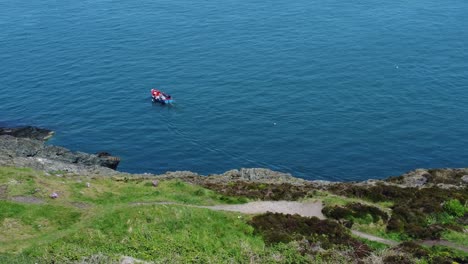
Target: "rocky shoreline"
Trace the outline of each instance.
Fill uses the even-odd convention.
[[[46,140],[50,138],[54,133],[53,131],[34,127],[20,127],[18,128],[0,128],[0,166],[29,167],[37,170],[48,171],[60,171],[79,174],[97,174],[114,175],[119,173],[115,171],[121,159],[104,152],[95,154],[90,154],[82,152],[74,152],[62,147],[49,145],[45,144]]]
[[[44,144],[54,134],[52,130],[28,126],[13,128],[0,128],[0,166],[27,167],[43,171],[60,171],[66,174],[97,175],[128,177],[132,176],[141,177],[152,177],[157,176],[162,179],[178,179],[203,185],[224,184],[231,182],[243,182],[273,184],[286,184],[294,186],[306,186],[320,188],[327,188],[335,185],[344,184],[361,186],[390,185],[406,188],[411,187],[431,187],[436,186],[442,188],[465,188],[468,184],[468,168],[453,169],[449,168],[437,169],[417,169],[402,175],[381,180],[370,179],[362,182],[335,182],[319,180],[306,180],[292,176],[291,174],[274,171],[262,168],[244,168],[231,170],[224,173],[205,176],[189,171],[183,171],[167,172],[161,175],[146,174],[132,174],[116,171],[121,159],[106,152],[91,154],[80,152],[74,152],[62,147]]]

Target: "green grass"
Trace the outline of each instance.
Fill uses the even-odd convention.
[[[389,248],[391,247],[385,244],[374,241],[369,240],[364,238],[354,236],[357,240],[361,241],[368,245],[370,248],[377,252],[382,251]]]
[[[443,233],[442,234],[442,239],[444,239],[446,240],[465,247],[468,247],[468,233],[457,232],[453,231],[447,231]],[[467,225],[466,227],[465,225],[465,229],[468,229]]]
[[[25,254],[0,254],[0,263],[17,264],[35,264],[37,263],[37,259],[33,257],[29,256]]]
[[[265,244],[261,238],[253,235],[253,229],[235,214],[230,214],[204,209],[173,205],[150,205],[146,206],[125,206],[118,208],[108,209],[76,232],[71,233],[52,243],[31,249],[26,253],[47,260],[65,261],[70,260],[78,260],[83,256],[88,256],[100,253],[107,255],[118,255],[123,253],[141,259],[162,262],[184,263],[188,262],[203,263],[243,263],[248,262],[252,258],[268,259],[275,255],[281,256],[290,255],[287,248],[270,248],[265,250]],[[292,258],[299,260],[303,257],[296,253]]]
[[[380,222],[376,222],[378,223],[362,224],[356,223],[353,225],[353,229],[369,234],[373,235],[398,242],[402,242],[407,240],[409,239],[407,235],[400,233],[390,232],[389,234],[386,230],[386,226]]]
[[[127,181],[119,179],[103,177],[88,177],[78,176],[68,177],[51,174],[47,175],[41,172],[37,172],[30,169],[19,169],[7,167],[0,167],[0,185],[7,186],[8,197],[21,196],[33,197],[45,200],[49,203],[54,204],[64,204],[72,202],[88,203],[95,205],[103,205],[144,202],[172,202],[199,205],[229,204],[244,203],[248,201],[245,197],[229,197],[201,187],[176,180],[166,181],[161,181],[156,188],[152,186],[151,179],[139,178]],[[52,192],[57,192],[61,198],[55,200],[50,200],[49,197]],[[88,189],[86,183],[91,184]]]
[[[27,194],[31,195],[35,193],[35,189],[36,185],[35,181],[37,178],[37,176],[42,176],[44,173],[37,172],[27,168],[18,168],[0,167],[0,185],[8,186],[9,195],[14,196],[22,194]]]
[[[89,180],[90,188],[87,188],[85,182],[75,183],[70,184],[71,198],[74,201],[87,202],[99,205],[119,204],[124,203],[151,202],[164,202],[169,201],[173,202],[200,205],[210,205],[222,203],[244,203],[248,200],[241,197],[237,198],[224,196],[198,186],[175,180],[160,182],[157,188],[153,187],[150,180],[132,181],[125,182],[99,178],[95,179]]]
[[[50,235],[50,233],[59,232],[68,229],[80,220],[82,213],[74,208],[57,205],[48,205],[22,204],[6,201],[0,201],[0,252],[9,251],[17,252],[24,248],[27,244],[35,239],[44,239]]]
[[[19,220],[23,223],[27,225],[32,225],[39,220],[45,219],[58,228],[64,228],[77,221],[81,214],[74,209],[60,206],[48,205],[40,205],[20,204],[7,201],[0,201],[0,220],[4,220],[6,218],[14,218]]]
[[[314,261],[298,252],[293,244],[266,245],[261,237],[253,233],[253,229],[247,222],[249,218],[235,213],[221,212],[185,205],[207,205],[233,203],[244,203],[248,199],[228,197],[198,186],[175,180],[161,181],[157,187],[153,187],[150,179],[125,180],[100,177],[70,177],[45,174],[28,169],[0,168],[0,185],[7,185],[6,197],[20,196],[25,197],[35,197],[43,204],[31,204],[0,200],[0,263],[61,263],[102,256],[108,260],[117,260],[123,255],[131,256],[139,259],[167,263],[273,263],[322,263],[319,259]],[[48,198],[51,192],[59,193],[59,199]],[[182,205],[168,204],[159,204],[156,202],[172,202]],[[84,206],[77,207],[76,202]],[[86,182],[91,183],[88,189]]]
[[[468,253],[455,249],[443,246],[433,246],[431,247],[427,247],[430,251],[430,259],[434,259],[437,257],[447,258],[448,257],[455,257],[468,259]]]

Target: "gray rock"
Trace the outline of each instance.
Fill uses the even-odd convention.
[[[443,186],[446,188],[450,186],[457,187],[455,186],[461,187],[468,183],[468,168],[440,168],[438,169],[419,169],[409,172],[398,177],[393,177],[387,180],[388,181],[393,182],[406,187],[418,187],[439,186],[437,185]]]
[[[120,158],[113,156],[110,153],[106,152],[100,152],[96,154],[100,158],[101,162],[101,166],[110,168],[116,170],[118,165],[120,162]]]
[[[463,177],[461,179],[463,183],[468,184],[468,175],[463,175],[465,176],[461,176]]]
[[[430,175],[427,170],[423,169],[417,169],[417,170],[409,172],[409,173],[402,175],[403,176],[403,180],[402,184],[406,186],[407,187],[420,187],[427,183],[430,176]]]
[[[313,184],[315,184],[321,186],[329,186],[337,184],[337,182],[328,181],[324,180],[312,180],[314,181],[309,181]]]
[[[164,178],[171,179],[185,178],[188,177],[199,177],[200,175],[196,173],[189,171],[175,171],[171,172],[167,172],[161,176]]]
[[[301,179],[296,178],[289,174],[270,170],[271,169],[257,168],[243,168],[239,170],[231,170],[226,172],[220,176],[227,178],[230,180],[235,180],[250,181],[261,182],[265,181],[266,182],[270,181],[277,182],[292,182],[301,181]]]
[[[120,264],[149,264],[152,262],[148,262],[131,257],[127,256],[123,256],[120,260]]]
[[[113,169],[117,168],[120,161],[117,157],[113,157],[109,155],[94,155],[81,152],[73,152],[65,148],[56,146],[45,145],[43,141],[25,138],[18,138],[8,135],[0,135],[0,166],[30,167],[34,169],[48,171],[64,171],[74,173],[89,174],[96,173],[116,174]]]

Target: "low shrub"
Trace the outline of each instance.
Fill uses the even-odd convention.
[[[204,187],[215,191],[224,195],[233,196],[240,196],[253,199],[268,200],[297,200],[306,196],[313,187],[293,185],[288,183],[276,184],[259,183],[238,181],[239,182],[230,182],[229,184],[223,183],[203,182],[199,184]]]
[[[325,216],[338,220],[346,220],[353,221],[357,219],[368,224],[372,222],[375,223],[379,221],[387,222],[389,217],[385,212],[376,207],[363,204],[359,203],[350,203],[344,206],[328,206],[324,207],[322,211]]]
[[[383,258],[383,263],[386,264],[414,264],[414,261],[410,258],[408,256],[402,255],[390,255]]]
[[[413,242],[408,241],[400,244],[397,247],[398,250],[412,255],[412,256],[418,258],[428,257],[430,252],[421,246]]]
[[[269,213],[253,217],[250,223],[255,229],[255,233],[261,235],[268,244],[280,243],[281,242],[285,243],[293,241],[302,241],[303,245],[305,240],[310,246],[307,253],[314,254],[313,245],[319,245],[321,248],[328,249],[347,247],[351,247],[354,253],[356,258],[362,258],[369,255],[371,250],[367,245],[351,236],[348,230],[338,223],[332,220],[321,220],[315,217],[309,218],[296,215],[287,215],[276,213]]]
[[[441,232],[448,229],[457,229],[454,225],[466,223],[465,218],[465,207],[462,205],[468,201],[468,187],[458,189],[454,188],[450,189],[444,189],[439,187],[421,188],[401,188],[397,186],[378,184],[371,186],[344,184],[335,184],[328,189],[336,194],[368,200],[374,202],[393,202],[392,213],[387,225],[387,231],[392,232],[406,232],[413,238],[427,239],[438,238]],[[344,215],[349,214],[349,211],[338,211],[336,215]]]
[[[445,211],[451,215],[456,217],[460,217],[464,216],[465,212],[465,207],[461,204],[459,200],[455,199],[453,199],[446,202],[445,202],[443,207]]]
[[[456,250],[447,247],[441,246],[433,246],[429,249],[430,253],[428,258],[427,258],[431,264],[443,264],[464,263],[468,263],[468,255],[465,254],[467,253],[462,253]]]

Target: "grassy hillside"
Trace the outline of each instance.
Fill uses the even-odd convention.
[[[242,196],[230,197],[202,187],[177,180],[160,181],[155,188],[151,179],[139,178],[114,178],[67,175],[60,172],[47,173],[24,169],[2,167],[0,171],[0,263],[117,263],[122,256],[130,256],[137,259],[159,263],[345,263],[359,259],[372,264],[373,258],[388,259],[387,263],[404,263],[398,256],[422,263],[432,263],[451,256],[466,257],[466,253],[452,250],[443,247],[423,248],[413,245],[407,245],[407,249],[393,248],[374,242],[353,237],[341,219],[352,220],[357,229],[399,240],[407,239],[403,233],[385,231],[386,214],[391,215],[392,202],[371,201],[357,197],[349,198],[323,191],[315,191],[300,199],[313,199],[323,201],[331,216],[335,216],[341,223],[330,220],[322,220],[273,214],[251,216],[196,207],[196,205],[206,205],[244,203],[250,201]],[[443,232],[443,237],[460,245],[466,245],[467,233],[452,231]],[[55,200],[49,196],[53,193],[59,194]],[[346,214],[341,216],[336,213],[338,209]],[[415,250],[423,255],[417,256]]]
[[[139,259],[163,262],[198,263],[248,262],[261,259],[263,263],[278,260],[300,262],[304,258],[289,245],[278,245],[267,247],[260,236],[253,235],[253,228],[246,223],[246,217],[238,214],[214,211],[207,209],[176,205],[147,203],[159,201],[198,205],[208,205],[228,203],[244,203],[247,199],[227,197],[203,188],[178,181],[163,181],[153,188],[151,180],[142,180],[130,181],[123,179],[80,177],[64,178],[60,173],[48,175],[27,169],[0,168],[1,197],[8,200],[0,200],[0,263],[55,262],[79,261],[85,258],[99,260],[119,259],[121,255],[131,256]],[[55,191],[60,196],[56,199],[52,199],[48,196]]]

